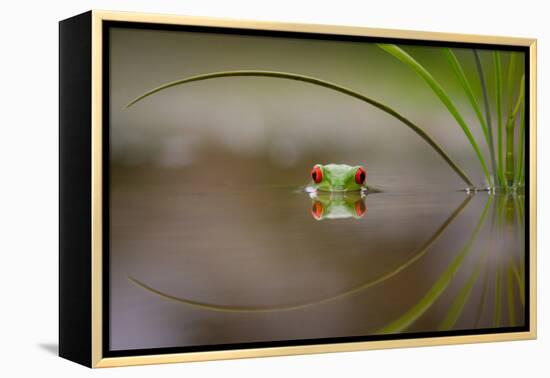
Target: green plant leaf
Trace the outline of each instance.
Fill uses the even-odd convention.
[[[126,107],[128,108],[147,97],[166,89],[188,83],[224,77],[269,77],[299,81],[308,83],[331,89],[355,98],[367,103],[381,110],[397,119],[407,126],[433,148],[440,156],[461,178],[469,187],[474,187],[471,181],[468,177],[437,143],[419,126],[390,107],[367,96],[342,86],[323,80],[308,76],[290,73],[273,71],[256,71],[242,70],[240,71],[231,71],[217,72],[194,76],[185,78],[164,84],[149,91],[139,96],[130,102]]]
[[[449,63],[454,73],[465,93],[471,106],[475,113],[481,125],[484,136],[488,141],[488,130],[486,122],[483,116],[480,108],[476,99],[469,81],[468,80],[461,65],[456,56],[450,48],[444,48],[443,52]]]
[[[498,181],[498,167],[496,161],[494,145],[494,138],[491,115],[491,108],[489,103],[489,99],[486,80],[480,56],[478,51],[474,48],[473,52],[480,83],[482,91],[485,111],[485,116],[488,134],[488,138],[487,140],[488,144],[492,170],[493,174],[493,181]]]
[[[437,96],[455,119],[462,129],[475,152],[484,173],[486,179],[490,184],[491,180],[490,175],[483,155],[468,126],[449,96],[436,79],[418,62],[414,58],[397,46],[392,44],[378,44],[378,46],[412,68],[419,76],[423,78]]]
[[[497,149],[498,171],[499,186],[504,186],[505,179],[504,178],[503,146],[503,131],[502,108],[502,78],[501,59],[499,51],[494,51],[493,56],[495,76],[496,92],[496,100],[497,122]]]
[[[515,179],[514,149],[515,127],[517,114],[524,100],[524,76],[521,77],[520,84],[520,91],[515,106],[513,106],[513,102],[510,103],[509,113],[506,125],[506,168],[505,172],[506,184],[510,187],[512,187]]]
[[[456,56],[450,48],[444,48],[443,52],[461,86],[465,93],[471,106],[475,113],[480,123],[485,140],[490,151],[492,146],[492,142],[486,121],[482,114],[482,113],[472,89],[471,85],[467,78],[461,65]],[[490,186],[494,185],[492,176],[490,180]],[[495,174],[495,168],[493,165],[493,174]]]
[[[523,173],[525,162],[524,146],[525,144],[525,105],[526,104],[522,103],[520,115],[519,141],[518,152],[519,156],[517,160],[517,164],[515,172],[516,172],[516,176],[515,181],[517,186],[524,186],[524,177]]]

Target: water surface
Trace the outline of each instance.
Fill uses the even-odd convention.
[[[407,182],[405,172],[398,177],[378,175],[377,179],[383,192],[370,194],[365,197],[366,213],[360,218],[316,220],[311,213],[312,199],[299,189],[307,180],[307,170],[276,172],[276,180],[257,162],[231,165],[218,174],[213,162],[212,169],[203,169],[208,166],[162,169],[157,166],[111,166],[111,244],[110,248],[111,280],[111,348],[115,350],[353,336],[408,332],[425,332],[523,325],[524,253],[521,217],[522,197],[491,196],[485,192],[469,195],[458,189],[426,185],[396,186],[394,182]],[[302,183],[295,175],[304,176]]]

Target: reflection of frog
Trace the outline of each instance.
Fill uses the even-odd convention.
[[[318,191],[309,193],[312,203],[311,214],[316,220],[354,218],[358,219],[363,217],[367,211],[366,202],[365,203],[366,196],[362,191],[342,192],[327,192]]]
[[[360,166],[351,166],[343,164],[330,164],[326,165],[316,164],[311,171],[312,182],[309,188],[311,190],[329,192],[337,192],[360,191],[367,188],[366,183],[366,172],[364,168]]]

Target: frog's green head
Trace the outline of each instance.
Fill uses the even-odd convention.
[[[366,172],[364,168],[360,166],[351,166],[343,164],[328,164],[326,165],[316,164],[311,171],[311,176],[312,180],[311,187],[319,191],[337,192],[358,191],[366,187]]]

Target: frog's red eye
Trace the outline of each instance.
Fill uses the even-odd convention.
[[[366,174],[365,170],[361,167],[359,167],[356,172],[355,177],[355,182],[360,185],[363,185],[365,182],[366,178]]]
[[[316,220],[320,220],[322,216],[324,209],[324,208],[321,202],[316,200],[312,206],[311,212],[313,216]]]
[[[322,171],[320,167],[315,165],[311,172],[311,176],[314,182],[318,184],[322,181],[323,177]]]
[[[357,200],[355,203],[355,211],[357,216],[362,217],[366,213],[367,209],[365,203],[364,204],[363,200]]]

